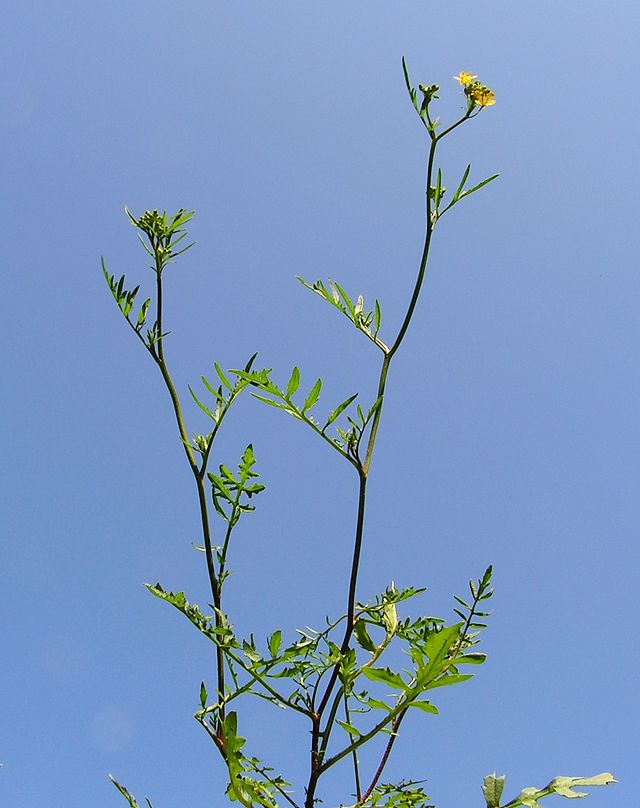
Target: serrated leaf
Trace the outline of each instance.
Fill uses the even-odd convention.
[[[373,668],[369,667],[362,670],[362,674],[367,678],[372,681],[380,682],[388,685],[396,689],[403,690],[407,690],[407,685],[399,674],[392,671],[388,668]]]
[[[482,789],[483,795],[487,804],[487,808],[498,808],[504,787],[506,775],[498,776],[494,773],[485,777],[483,781]]]
[[[424,652],[429,659],[427,664],[419,668],[417,675],[420,684],[424,686],[436,679],[446,665],[445,659],[449,650],[459,636],[461,624],[455,624],[455,625],[442,628],[440,631],[431,633],[424,645]]]

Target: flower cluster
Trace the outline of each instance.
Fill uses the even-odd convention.
[[[479,82],[476,75],[463,71],[458,74],[459,75],[452,77],[461,84],[467,97],[470,110],[477,106],[484,107],[493,106],[496,102],[495,93],[486,86]]]

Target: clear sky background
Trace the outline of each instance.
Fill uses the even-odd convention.
[[[256,350],[281,380],[298,363],[308,386],[320,374],[326,382],[325,408],[356,390],[372,401],[379,359],[371,344],[293,278],[336,277],[348,289],[382,301],[386,336],[395,333],[408,300],[421,250],[425,135],[406,95],[399,60],[406,55],[415,81],[441,83],[443,116],[457,114],[462,100],[452,74],[472,70],[496,91],[498,103],[443,144],[445,184],[452,186],[470,160],[477,179],[498,171],[502,178],[443,219],[437,231],[424,297],[394,367],[372,478],[359,597],[368,598],[390,583],[429,587],[423,611],[450,616],[451,596],[492,562],[496,570],[495,613],[483,647],[491,657],[472,682],[439,694],[440,717],[418,714],[407,721],[386,777],[428,778],[426,789],[440,808],[481,805],[480,782],[489,771],[507,772],[508,795],[556,776],[614,771],[621,785],[594,791],[587,804],[617,808],[636,802],[639,722],[637,618],[640,414],[637,236],[638,38],[640,6],[634,1],[347,2],[39,2],[23,0],[3,12],[4,67],[0,74],[3,237],[3,533],[1,571],[0,803],[13,808],[108,808],[124,804],[106,778],[109,771],[157,808],[222,806],[223,769],[214,749],[194,720],[200,680],[212,678],[210,648],[179,614],[146,594],[143,581],[158,581],[204,605],[207,595],[192,484],[159,375],[121,320],[100,273],[101,253],[112,271],[148,283],[152,278],[123,209],[194,207],[193,248],[168,278],[167,353],[182,392],[216,361],[235,368]],[[238,533],[227,607],[240,634],[315,624],[342,608],[351,549],[356,491],[353,470],[297,423],[247,398],[230,418],[215,459],[232,466],[250,440],[269,489]],[[249,709],[242,727],[257,734],[253,748],[298,781],[306,756],[306,727]],[[345,794],[331,786],[322,795],[330,808]],[[189,410],[191,428],[204,430],[198,412]]]

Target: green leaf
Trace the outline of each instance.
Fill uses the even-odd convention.
[[[329,425],[334,422],[347,407],[357,398],[358,394],[356,393],[345,400],[332,411],[329,416],[324,427],[323,426],[323,431],[326,430]]]
[[[130,808],[140,808],[139,804],[126,788],[116,781],[114,777],[109,773],[109,779],[114,785],[122,796],[128,801]],[[149,808],[153,808],[148,798],[146,801]]]
[[[147,313],[151,300],[150,298],[143,302],[138,316],[136,328],[138,330],[143,326],[146,320]]]
[[[245,640],[242,645],[244,655],[252,662],[255,663],[261,662],[262,658],[259,652],[250,644]]]
[[[415,89],[411,85],[411,83],[405,58],[403,55],[402,60],[402,64],[403,70],[406,86],[414,107],[419,114],[420,112],[420,108],[417,101],[417,95]]]
[[[219,378],[222,383],[229,391],[233,391],[233,387],[217,362],[214,361],[214,367]]]
[[[338,291],[344,302],[348,308],[352,316],[356,315],[355,314],[355,307],[353,303],[347,294],[344,290],[338,283],[334,281],[333,283]]]
[[[540,808],[540,804],[537,797],[544,796],[539,790],[534,787],[529,787],[522,790],[518,796],[517,800],[523,805],[527,806],[527,808]]]
[[[438,709],[434,705],[427,701],[413,701],[409,703],[408,707],[417,708],[423,711],[432,714],[438,714]]]
[[[461,674],[448,674],[431,682],[425,686],[425,689],[434,689],[440,687],[454,685],[468,680],[474,676],[470,674],[465,675]]]
[[[424,652],[430,661],[417,670],[417,676],[419,684],[424,687],[438,677],[447,664],[445,659],[451,647],[459,636],[460,629],[462,624],[455,624],[455,625],[442,628],[440,631],[431,633],[424,645]]]
[[[381,709],[387,712],[391,712],[392,708],[384,702],[370,697],[366,698],[366,705],[374,709]]]
[[[614,777],[610,772],[605,772],[598,775],[584,778],[578,777],[557,777],[549,783],[545,790],[550,789],[555,793],[568,798],[578,798],[588,796],[588,792],[580,792],[572,790],[577,786],[599,786],[612,784],[617,782]]]
[[[357,620],[354,625],[354,634],[358,642],[363,649],[371,653],[375,652],[376,648],[375,644],[369,634],[367,630],[365,622],[362,620]]]
[[[455,665],[466,664],[483,664],[486,660],[486,654],[477,652],[479,653],[471,653],[458,656],[455,659]]]
[[[463,189],[470,172],[471,168],[471,164],[468,164],[461,181],[457,189],[452,198],[451,205],[455,204],[458,200]]]
[[[153,585],[145,584],[150,593],[158,598],[171,604],[188,618],[191,623],[207,638],[217,645],[227,646],[231,644],[237,647],[233,632],[226,616],[221,612],[217,612],[219,625],[214,625],[211,618],[203,614],[197,605],[188,602],[183,592],[174,593],[164,590],[160,584]]]
[[[482,790],[488,808],[498,808],[504,787],[506,775],[498,776],[494,773],[485,777],[483,781]]]
[[[360,736],[362,733],[355,727],[347,722],[336,719],[336,723],[337,723],[351,735]]]
[[[206,704],[208,695],[204,681],[202,681],[200,688],[200,703],[203,710],[206,706]]]
[[[237,736],[237,713],[231,710],[226,716],[224,722],[224,746],[225,752],[229,757],[231,762],[237,766],[240,756],[240,750],[245,743],[245,739]]]
[[[193,399],[200,409],[210,418],[211,418],[215,423],[216,419],[214,415],[198,398],[192,388],[188,386],[189,391]]]
[[[438,208],[442,194],[442,172],[439,167],[437,174],[437,179],[434,196],[434,202],[436,209]]]
[[[315,383],[306,399],[302,408],[302,412],[303,414],[310,409],[315,405],[319,398],[322,387],[322,379],[319,378]]]
[[[396,689],[403,690],[407,690],[407,685],[399,674],[392,671],[388,668],[373,668],[369,667],[362,670],[362,674],[371,681],[381,682],[390,686]]]
[[[377,335],[381,325],[381,310],[380,305],[378,300],[376,298],[374,308],[374,333]]]
[[[497,174],[493,175],[474,186],[460,195],[459,199],[465,198],[494,180],[501,175]]]
[[[253,397],[269,405],[286,411],[292,414],[294,414],[290,406],[286,403],[279,402],[260,395],[253,392]]]
[[[137,294],[139,290],[140,286],[136,286],[134,290],[127,292],[121,308],[124,315],[127,319],[130,313],[134,303]]]
[[[298,367],[294,367],[286,389],[286,397],[289,398],[295,393],[299,386],[300,382],[300,373]]]
[[[282,634],[281,630],[276,630],[268,639],[268,647],[272,657],[276,657],[280,648],[282,639]]]

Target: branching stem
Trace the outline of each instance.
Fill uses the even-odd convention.
[[[155,256],[156,290],[156,326],[158,335],[156,361],[171,399],[180,436],[188,461],[196,483],[209,582],[215,609],[215,624],[219,629],[221,617],[221,591],[218,577],[215,568],[204,476],[204,463],[201,471],[198,466],[189,438],[179,397],[165,360],[163,342],[163,294],[162,277],[163,265],[161,256],[156,247]],[[225,686],[224,652],[220,647],[216,645],[216,681],[219,701],[224,700]],[[221,706],[220,721],[224,720],[224,706]]]
[[[431,139],[427,166],[426,189],[427,204],[425,240],[417,277],[407,311],[393,344],[384,353],[378,384],[377,395],[380,401],[373,418],[364,460],[359,466],[358,512],[347,604],[347,619],[341,650],[342,655],[348,651],[354,626],[356,588],[361,555],[366,504],[366,486],[381,418],[388,374],[392,358],[399,348],[410,325],[424,282],[434,224],[431,213],[431,187],[437,143],[441,137],[464,120],[466,116],[441,135]],[[335,665],[312,723],[311,756],[311,770],[307,788],[305,808],[313,808],[317,783],[321,774],[343,756],[333,758],[325,764],[324,757],[332,725],[335,720],[337,699],[334,703],[323,729],[321,729],[321,718],[330,700],[339,675],[339,665]],[[361,743],[353,742],[348,751],[355,753]],[[388,719],[378,728],[383,728],[392,719]]]

